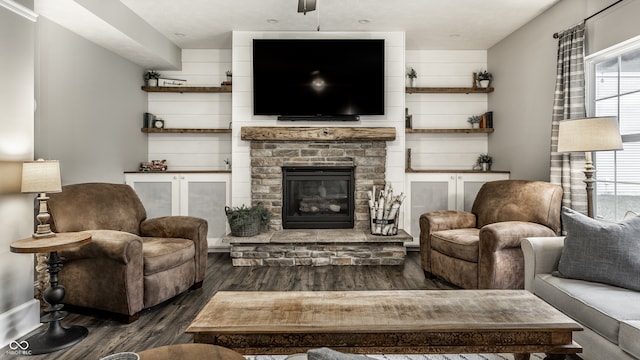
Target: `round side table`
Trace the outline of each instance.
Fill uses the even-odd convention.
[[[50,278],[50,286],[44,293],[44,299],[49,304],[41,317],[41,322],[49,324],[47,330],[32,336],[25,340],[29,344],[28,349],[32,355],[43,354],[60,350],[76,344],[88,335],[88,331],[85,327],[79,326],[63,327],[60,321],[67,316],[68,312],[62,310],[63,306],[62,301],[65,294],[65,288],[59,284],[58,274],[62,266],[62,261],[57,252],[61,250],[72,248],[84,245],[91,241],[91,234],[84,232],[70,232],[68,233],[57,233],[54,237],[38,238],[28,238],[15,241],[11,243],[10,250],[15,253],[40,253],[49,252],[48,267]]]

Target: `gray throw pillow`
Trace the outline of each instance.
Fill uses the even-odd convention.
[[[564,246],[555,276],[598,282],[640,291],[640,216],[631,216],[618,223],[613,223],[595,220],[571,209],[563,207],[561,215],[563,227],[567,234],[564,241]]]

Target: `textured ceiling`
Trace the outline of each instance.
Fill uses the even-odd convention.
[[[121,0],[124,4],[181,48],[231,48],[231,30],[288,31],[316,31],[319,24],[321,31],[405,31],[407,49],[487,49],[556,3],[558,0],[342,0],[318,0],[317,10],[306,14],[297,13],[297,0]],[[277,20],[277,23],[269,23],[270,19]]]
[[[163,68],[180,67],[175,58],[176,50],[183,49],[231,48],[232,31],[303,31],[372,32],[400,31],[405,33],[406,49],[445,50],[486,50],[561,0],[317,0],[317,9],[305,15],[297,12],[297,0],[34,0],[36,12],[86,38],[144,66]]]

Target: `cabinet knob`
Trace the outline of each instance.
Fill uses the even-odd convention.
[[[459,174],[458,179],[462,179],[462,176],[460,175]]]
[[[455,180],[455,176],[452,175],[450,178],[451,180]]]
[[[180,176],[180,179],[185,179],[185,177],[184,176]]]
[[[173,180],[177,180],[178,179],[177,176],[173,176]]]

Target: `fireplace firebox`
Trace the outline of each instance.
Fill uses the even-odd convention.
[[[306,166],[304,167],[283,167],[283,191],[282,226],[286,229],[338,229],[354,227],[355,189],[354,166],[339,166],[335,167],[323,166]]]

